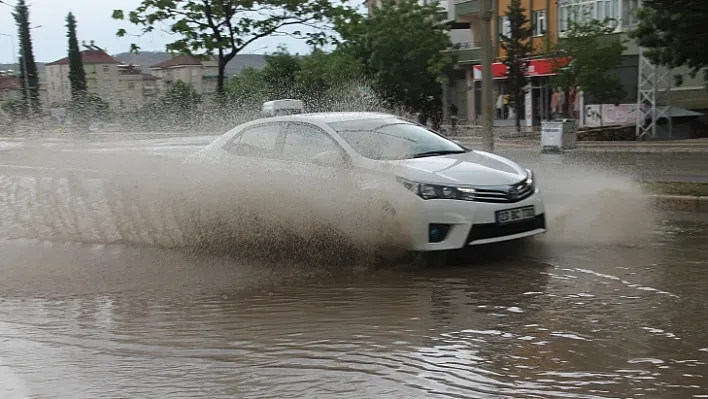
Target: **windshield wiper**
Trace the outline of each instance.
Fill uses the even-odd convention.
[[[432,151],[424,152],[412,155],[410,158],[419,158],[423,157],[436,156],[452,154],[461,154],[467,152],[463,150],[439,150],[437,151]]]

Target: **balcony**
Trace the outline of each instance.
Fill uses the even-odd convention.
[[[456,43],[460,47],[456,49],[445,50],[445,53],[455,57],[457,64],[475,64],[480,62],[481,56],[481,44],[478,42],[467,42],[465,43]]]
[[[480,14],[482,7],[482,0],[454,0],[454,15],[457,17],[468,15]]]

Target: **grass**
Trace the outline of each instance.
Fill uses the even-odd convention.
[[[642,184],[651,192],[657,194],[674,195],[697,196],[704,196],[708,197],[708,183],[678,182],[646,182]]]

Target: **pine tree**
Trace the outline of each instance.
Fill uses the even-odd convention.
[[[66,18],[67,26],[68,47],[69,69],[69,78],[71,86],[72,100],[80,100],[85,94],[87,89],[86,76],[77,38],[76,29],[76,20],[73,14],[70,12]]]
[[[17,25],[20,41],[20,51],[19,56],[20,76],[19,76],[22,86],[23,103],[33,112],[39,112],[41,108],[39,93],[39,76],[33,53],[30,28],[29,15],[29,10],[25,0],[18,0],[13,15]]]
[[[527,73],[529,65],[528,57],[532,54],[533,50],[532,38],[533,30],[525,14],[526,10],[521,6],[521,0],[512,0],[507,9],[506,16],[508,18],[510,29],[509,36],[501,34],[501,46],[506,53],[505,57],[503,61],[507,68],[506,74],[509,94],[509,104],[515,111],[517,133],[521,131],[521,114],[520,110],[522,103],[523,105],[529,79]]]

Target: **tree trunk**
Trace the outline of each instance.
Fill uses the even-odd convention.
[[[515,115],[516,129],[518,134],[522,133],[521,132],[521,113],[519,112],[521,108],[520,105],[523,98],[523,96],[517,96],[516,100],[515,101]]]
[[[225,91],[225,69],[227,61],[224,55],[221,52],[218,57],[218,65],[217,86],[216,91],[219,96],[223,95]]]

